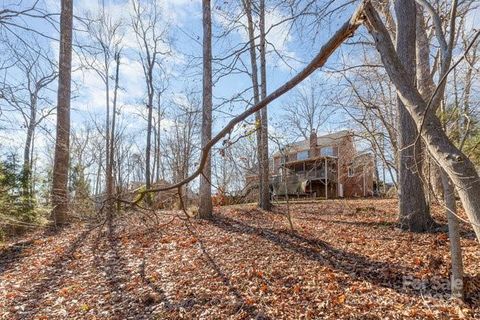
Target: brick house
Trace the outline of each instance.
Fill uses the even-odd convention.
[[[278,196],[306,196],[327,198],[372,196],[376,187],[375,168],[373,156],[369,153],[358,153],[354,145],[353,133],[349,131],[341,131],[318,137],[315,131],[310,134],[310,139],[292,143],[274,153],[273,158],[271,177],[271,191]]]

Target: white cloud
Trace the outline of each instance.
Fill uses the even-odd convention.
[[[124,105],[141,102],[145,95],[145,83],[143,69],[138,55],[139,51],[137,40],[134,32],[130,25],[131,14],[133,13],[133,7],[130,1],[105,1],[105,10],[113,20],[123,20],[125,25],[121,46],[124,48],[120,66],[120,85],[121,89],[118,93],[118,105]],[[94,69],[85,69],[85,63],[93,65],[94,57],[85,52],[81,53],[77,46],[73,58],[73,69],[72,80],[79,85],[78,92],[73,92],[79,97],[72,102],[73,109],[82,112],[99,113],[105,110],[105,85],[99,74]],[[200,3],[199,0],[159,0],[160,6],[164,8],[165,18],[171,21],[164,24],[180,23],[179,15],[196,3]],[[89,12],[92,16],[101,10],[101,1],[76,1],[74,10],[76,14],[81,16]],[[164,58],[163,67],[167,73],[174,74],[177,66],[185,62],[183,55],[174,51],[170,56]],[[92,41],[86,32],[76,31],[76,37],[81,43],[88,44]],[[59,10],[58,1],[48,0],[47,5],[51,11]],[[52,40],[51,44],[52,50],[55,54],[58,62],[58,42]],[[114,83],[110,81],[110,98],[112,101]],[[110,75],[114,74],[115,65],[112,61]],[[79,29],[85,29],[84,25],[78,24]],[[166,46],[161,51],[168,51]]]

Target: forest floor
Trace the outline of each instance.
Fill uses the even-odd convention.
[[[277,206],[273,213],[264,213],[248,205],[217,208],[212,221],[182,220],[179,212],[158,213],[158,220],[137,212],[126,214],[116,220],[110,232],[106,225],[99,227],[77,224],[57,234],[39,231],[0,249],[0,319],[415,319],[463,319],[480,318],[480,270],[480,250],[471,231],[464,229],[462,242],[467,280],[467,303],[461,304],[449,299],[449,243],[446,233],[416,234],[399,230],[395,225],[396,202],[392,200],[333,200],[314,203],[290,205],[296,233],[291,233],[285,215],[286,205]],[[444,222],[441,207],[433,207],[437,220]]]

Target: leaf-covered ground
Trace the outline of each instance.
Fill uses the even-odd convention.
[[[465,253],[468,301],[463,305],[448,299],[449,245],[446,233],[415,234],[398,230],[395,226],[395,200],[339,200],[290,205],[296,233],[290,233],[285,215],[286,205],[277,206],[274,213],[258,212],[251,206],[226,207],[217,209],[213,221],[185,221],[175,217],[175,212],[159,215],[157,220],[139,213],[132,213],[116,220],[110,234],[106,226],[93,228],[86,225],[75,225],[57,234],[41,232],[0,249],[0,319],[303,319],[429,319],[480,318],[478,283],[480,259],[479,247],[469,229],[464,230],[462,243]],[[442,218],[441,208],[433,208],[437,218]]]

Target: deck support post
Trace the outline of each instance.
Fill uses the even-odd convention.
[[[325,157],[325,170],[324,168],[325,172],[325,199],[328,200],[328,174],[327,163],[328,159],[329,158]]]

